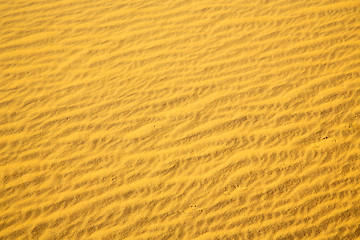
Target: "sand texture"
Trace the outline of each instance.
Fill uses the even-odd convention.
[[[85,239],[161,240],[166,239],[223,240],[347,240],[360,239],[360,0],[352,0],[137,0],[2,0],[0,4],[0,239]]]

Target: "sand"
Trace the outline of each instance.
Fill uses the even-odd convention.
[[[0,1],[0,239],[197,239],[259,239],[263,240],[308,239],[360,239],[360,2],[340,0],[240,0],[201,1],[180,0],[118,1],[108,0],[10,1]]]

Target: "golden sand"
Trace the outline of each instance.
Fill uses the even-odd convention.
[[[190,239],[203,240],[212,239],[337,240],[360,239],[360,1],[335,0],[217,0],[162,0],[137,1],[91,0],[72,1],[68,0],[5,0],[0,2],[0,239]]]

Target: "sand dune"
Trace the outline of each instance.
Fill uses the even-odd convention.
[[[330,0],[298,1],[283,0],[159,1],[67,0],[39,1],[0,1],[0,239],[249,239],[318,239],[329,240],[360,239],[360,1]]]

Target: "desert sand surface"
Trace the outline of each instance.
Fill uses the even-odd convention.
[[[0,239],[103,239],[150,240],[173,239],[218,240],[230,239],[289,240],[360,240],[360,2],[340,0],[171,0],[124,1],[104,0],[2,0],[0,4]]]

